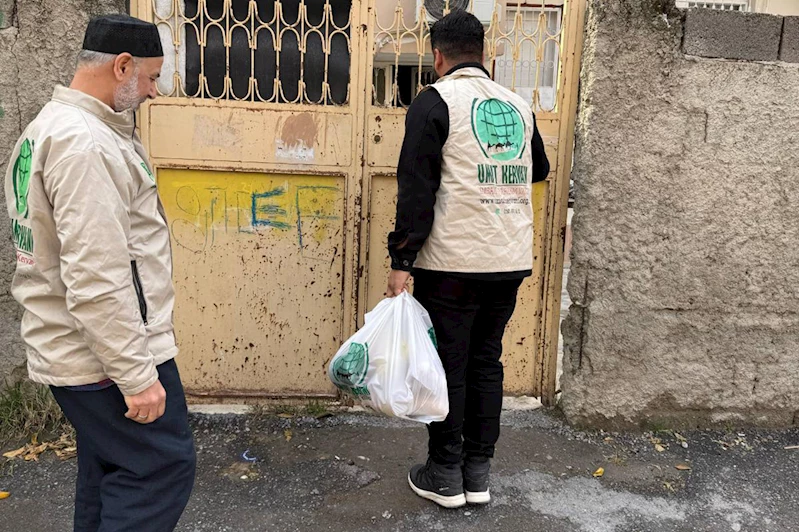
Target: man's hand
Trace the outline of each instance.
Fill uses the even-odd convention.
[[[392,270],[389,277],[387,290],[385,295],[388,297],[394,297],[399,296],[402,292],[407,290],[410,277],[410,272],[398,270]]]
[[[153,422],[162,416],[165,413],[166,393],[160,382],[156,381],[153,385],[137,395],[127,396],[124,397],[128,410],[125,417],[142,424],[148,424]]]

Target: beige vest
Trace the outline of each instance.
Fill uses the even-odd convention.
[[[436,271],[468,273],[495,273],[531,270],[533,257],[532,162],[531,148],[534,126],[531,110],[523,98],[489,79],[480,68],[464,68],[438,80],[431,88],[437,91],[449,108],[449,135],[443,147],[440,188],[437,193],[432,230],[415,263],[418,268]]]

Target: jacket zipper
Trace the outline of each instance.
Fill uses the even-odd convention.
[[[147,304],[144,295],[144,289],[140,277],[136,261],[134,259],[131,264],[134,288],[136,292],[138,300],[140,311],[144,324],[144,325],[148,325],[147,310]]]

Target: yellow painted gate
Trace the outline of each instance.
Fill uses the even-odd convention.
[[[421,88],[434,80],[428,35],[429,23],[455,7],[469,7],[487,26],[486,65],[496,80],[530,99],[552,164],[551,178],[535,187],[535,274],[525,284],[506,341],[506,392],[539,396],[547,403],[554,401],[563,241],[585,0],[556,0],[541,4],[483,0],[140,0],[131,7],[134,14],[157,23],[165,45],[165,62],[159,89],[163,96],[144,107],[140,117],[141,134],[157,171],[157,181],[171,229],[177,299],[175,319],[181,354],[179,362],[188,394],[198,397],[324,397],[337,395],[326,375],[326,365],[341,344],[362,322],[363,314],[381,299],[388,273],[387,234],[393,226],[396,185],[394,172],[402,140],[405,109]]]

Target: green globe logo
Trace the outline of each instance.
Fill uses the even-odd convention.
[[[368,395],[368,391],[363,384],[367,374],[369,363],[369,355],[368,344],[364,344],[352,343],[349,348],[346,354],[333,361],[330,371],[331,378],[336,386],[357,395]]]
[[[31,140],[25,139],[20,148],[19,154],[14,164],[13,171],[13,185],[16,201],[16,209],[19,215],[28,218],[28,196],[30,184],[32,161],[33,146]]]
[[[506,161],[519,158],[524,148],[525,130],[521,113],[512,104],[496,99],[490,99],[479,102],[475,98],[472,108],[472,124],[474,134],[480,145],[484,155],[499,161]]]

